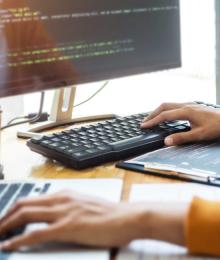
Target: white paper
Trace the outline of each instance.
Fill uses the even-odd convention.
[[[36,260],[34,259],[57,260],[63,259],[70,260],[110,260],[110,254],[109,250],[102,250],[82,249],[76,248],[72,245],[67,245],[63,246],[54,244],[49,245],[51,246],[46,246],[38,247],[34,248],[31,252],[26,252],[14,253],[10,255],[0,253],[0,260]],[[46,182],[50,182],[54,184],[49,191],[49,193],[53,193],[62,190],[72,190],[86,195],[98,197],[107,200],[114,202],[120,202],[122,189],[123,185],[123,181],[119,179],[79,179],[75,180],[67,179],[65,180],[46,180]],[[33,225],[28,228],[28,230],[36,228],[37,225]],[[41,181],[37,182],[41,184]]]
[[[52,181],[54,184],[49,191],[49,193],[53,193],[57,191],[57,189],[62,190],[66,190],[70,189],[77,192],[88,195],[102,198],[103,199],[113,202],[120,202],[122,189],[123,187],[123,181],[120,179],[99,179],[93,178],[95,179],[79,179],[73,180],[69,179],[63,180],[58,180]]]
[[[177,202],[179,203],[190,202],[194,196],[198,196],[201,198],[213,200],[220,200],[220,188],[202,185],[194,184],[138,184],[132,186],[132,189],[130,197],[130,202],[143,202],[158,203]],[[118,256],[117,260],[155,260],[164,259],[162,260],[171,259],[179,260],[186,259],[199,259],[197,260],[206,259],[214,259],[209,257],[196,257],[188,256],[186,248],[178,246],[163,242],[150,240],[139,240],[131,242],[127,247],[121,249]]]
[[[159,203],[176,202],[180,203],[183,202],[190,202],[194,196],[198,196],[205,199],[212,200],[220,200],[220,188],[218,187],[207,186],[205,185],[185,183],[186,184],[141,184],[133,185],[130,197],[130,202],[140,202],[142,201]]]
[[[41,252],[22,254],[14,254],[8,258],[2,259],[0,258],[2,260],[40,260],[38,259],[47,260],[54,260],[59,259],[59,260],[63,259],[68,260],[105,260],[110,259],[110,255],[109,252],[102,250],[104,251],[97,251],[97,250],[93,252],[90,250],[86,251],[86,250],[74,252],[69,250],[70,251],[62,252],[56,252],[58,251],[50,252]]]

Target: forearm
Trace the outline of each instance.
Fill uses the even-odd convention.
[[[140,210],[140,214],[135,220],[136,223],[134,225],[138,226],[138,230],[140,230],[139,238],[144,239],[152,239],[165,241],[176,244],[181,245],[185,245],[184,223],[185,223],[186,216],[188,209],[188,205],[167,204],[149,205],[142,205],[144,204],[138,206],[143,209]]]

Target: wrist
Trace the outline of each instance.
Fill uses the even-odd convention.
[[[132,205],[136,208],[133,221],[135,222],[133,224],[136,228],[136,237],[133,239],[149,239],[160,240],[181,245],[185,245],[185,240],[184,227],[185,219],[188,207],[188,205],[166,204],[159,204],[157,205],[153,204],[149,205],[141,204]]]

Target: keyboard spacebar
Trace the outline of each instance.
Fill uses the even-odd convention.
[[[136,137],[132,138],[117,142],[111,144],[112,149],[116,151],[124,149],[132,148],[152,142],[158,140],[164,140],[164,136],[163,138],[162,135],[158,134],[149,134],[147,135],[143,135]]]

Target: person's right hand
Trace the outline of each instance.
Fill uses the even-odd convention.
[[[0,244],[0,250],[12,251],[24,246],[31,246],[47,242],[62,242],[103,248],[110,247],[117,247],[125,245],[134,239],[145,237],[151,235],[147,233],[148,228],[148,206],[136,204],[131,204],[123,202],[119,203],[114,203],[97,198],[84,195],[69,191],[64,191],[53,194],[43,195],[37,198],[32,198],[22,199],[18,201],[0,221],[0,237],[17,228],[25,226],[32,223],[48,223],[45,228],[26,232]],[[179,231],[178,237],[182,237]]]
[[[53,194],[49,194],[34,198],[21,199],[16,203],[0,221],[0,237],[17,228],[36,223],[47,223],[46,228],[29,231],[14,237],[0,244],[0,250],[9,251],[13,251],[25,246],[31,246],[48,242],[56,242],[69,243],[95,247],[106,248],[118,247],[126,245],[132,240],[149,238],[147,239],[161,240],[181,245],[185,245],[184,236],[184,223],[189,204],[163,203],[128,203],[124,202],[118,203],[114,203],[97,198],[84,195],[69,191],[64,191]]]
[[[166,121],[181,120],[188,120],[191,125],[191,131],[173,134],[169,136],[165,139],[165,144],[169,146],[174,145],[179,145],[185,143],[202,141],[211,140],[220,137],[220,110],[218,109],[206,107],[202,105],[198,105],[193,103],[165,103],[156,109],[150,116],[145,119],[141,125],[142,128],[150,128]]]

